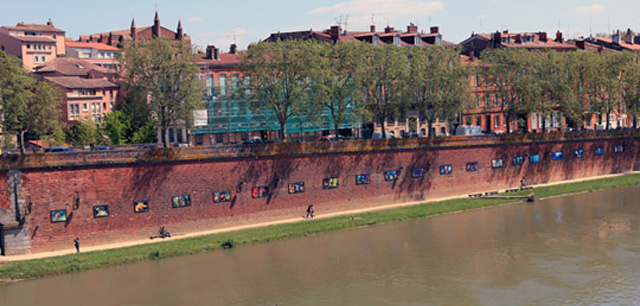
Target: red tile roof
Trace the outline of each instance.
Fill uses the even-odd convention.
[[[623,48],[629,50],[640,51],[640,45],[636,44],[629,44],[625,42],[624,38],[621,38],[618,45]],[[592,37],[595,39],[604,42],[608,44],[613,44],[612,38],[604,37]]]
[[[44,36],[10,36],[12,37],[23,42],[41,42],[54,43],[57,41],[50,37]]]
[[[5,26],[1,27],[4,28],[15,31],[32,31],[53,32],[62,33],[64,34],[65,32],[61,30],[56,28],[52,25],[32,24],[26,24],[21,22],[15,26],[13,27],[9,26]]]
[[[61,74],[68,76],[87,76],[91,70],[95,70],[107,74],[112,74],[116,72],[112,70],[100,67],[83,60],[72,58],[63,57],[59,57],[41,66],[35,68],[35,73],[59,72]]]
[[[45,77],[45,80],[55,83],[69,89],[89,89],[112,88],[118,88],[118,85],[109,81],[105,79],[87,79],[74,76],[65,76],[63,77]]]
[[[119,51],[120,49],[103,43],[87,42],[66,42],[66,46],[72,48],[89,48],[104,51]]]

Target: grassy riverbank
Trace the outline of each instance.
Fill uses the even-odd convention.
[[[412,219],[515,202],[514,200],[492,199],[472,199],[464,198],[371,212],[310,220],[294,223],[274,225],[266,227],[177,240],[168,240],[161,243],[135,246],[118,249],[91,252],[24,261],[5,262],[0,265],[0,284],[17,280],[41,277],[151,260],[221,249],[224,242],[232,241],[236,245],[264,242],[319,233],[329,232],[396,221]],[[537,199],[542,198],[640,184],[640,174],[630,174],[615,177],[540,187],[534,189]],[[518,193],[509,193],[510,196],[530,194],[531,190]]]

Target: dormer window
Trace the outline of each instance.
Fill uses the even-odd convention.
[[[399,46],[401,45],[401,39],[400,35],[396,34],[394,37],[393,41],[394,45]]]
[[[372,44],[376,46],[378,46],[380,43],[380,38],[378,34],[374,34],[372,38]]]
[[[414,45],[419,46],[423,45],[422,44],[422,39],[420,35],[416,35],[415,37],[414,35]]]
[[[442,35],[438,34],[435,38],[435,45],[442,45]]]

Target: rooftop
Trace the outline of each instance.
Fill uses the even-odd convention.
[[[120,87],[116,84],[104,79],[88,79],[75,76],[64,76],[62,77],[45,77],[44,79],[67,88],[74,89],[89,89],[112,88],[116,88]]]

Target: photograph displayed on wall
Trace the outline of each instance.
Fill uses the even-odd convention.
[[[413,168],[412,171],[412,178],[417,178],[424,177],[424,169],[422,168]]]
[[[624,150],[624,146],[622,145],[617,145],[615,146],[614,147],[614,153],[622,153]]]
[[[268,187],[266,186],[262,186],[260,187],[256,187],[252,188],[252,197],[255,198],[267,197],[269,193],[268,191]]]
[[[582,149],[578,149],[580,150],[575,150],[574,153],[575,158],[582,158],[584,154],[584,150]]]
[[[471,172],[476,171],[480,168],[479,167],[477,162],[468,162],[470,163],[466,163],[466,171]]]
[[[602,147],[597,147],[595,151],[596,155],[603,155],[604,153],[604,148]]]
[[[52,210],[51,212],[50,210],[50,215],[51,223],[64,222],[68,221],[67,220],[66,210]]]
[[[148,212],[149,210],[149,205],[148,200],[139,200],[133,202],[134,209],[134,213],[141,213]]]
[[[227,202],[231,201],[231,195],[230,190],[226,190],[224,191],[217,191],[213,192],[213,201],[214,203]]]
[[[384,177],[385,181],[396,181],[398,178],[398,172],[397,170],[393,170],[391,171],[387,171],[384,173]]]
[[[451,174],[453,170],[452,169],[452,165],[441,165],[440,168],[440,174],[442,175],[447,174]]]
[[[531,155],[529,159],[530,163],[538,163],[542,160],[541,159],[539,154],[535,154]]]
[[[503,166],[503,160],[501,159],[493,159],[492,162],[492,168],[502,168]]]
[[[563,152],[553,152],[552,155],[552,160],[559,160],[563,158]]]
[[[522,165],[524,162],[524,157],[522,156],[516,156],[518,157],[513,157],[512,162],[513,165]]]
[[[172,207],[174,208],[178,208],[191,206],[190,196],[188,195],[184,195],[182,196],[174,196],[172,199]]]
[[[338,188],[338,178],[324,178],[322,184],[323,182],[323,188],[325,189],[329,189]]]
[[[356,175],[356,185],[361,185],[370,184],[370,174],[359,174],[361,175]]]
[[[109,210],[108,205],[96,205],[98,206],[93,206],[93,214],[94,218],[98,218],[105,217],[109,216]]]
[[[305,187],[304,182],[297,182],[295,183],[289,183],[289,194],[301,193],[305,192]]]

